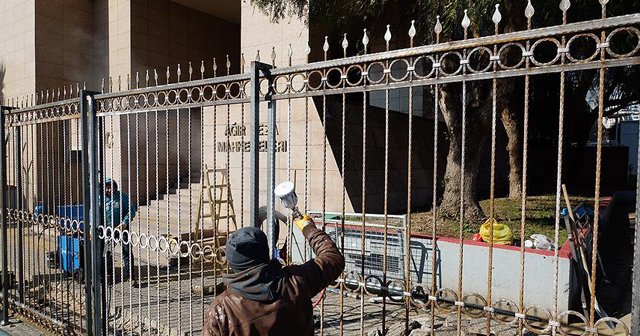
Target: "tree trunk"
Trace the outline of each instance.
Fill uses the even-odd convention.
[[[487,117],[485,104],[479,104],[479,98],[482,84],[472,84],[468,84],[467,97],[476,97],[468,100],[472,102],[467,110],[466,123],[466,136],[464,178],[461,185],[462,170],[461,155],[463,147],[462,138],[462,107],[461,86],[457,84],[451,84],[443,85],[440,89],[440,110],[444,118],[449,136],[449,148],[444,179],[444,191],[439,208],[439,212],[443,217],[452,218],[459,218],[460,212],[460,202],[462,198],[465,221],[480,222],[485,216],[478,202],[477,193],[478,176],[483,145],[488,133],[487,129],[491,122],[490,113]]]
[[[522,151],[520,135],[518,123],[514,115],[509,107],[503,107],[501,114],[501,119],[508,139],[507,148],[509,159],[509,163],[510,167],[509,172],[509,198],[519,198],[522,194]]]

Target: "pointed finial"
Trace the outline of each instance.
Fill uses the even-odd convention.
[[[291,43],[289,43],[288,50],[288,65],[291,66],[292,66],[292,63],[293,51]]]
[[[342,45],[341,43],[343,50],[343,55],[346,59],[347,55],[347,49],[349,44],[347,39],[347,35],[345,32],[343,35]]]
[[[87,81],[83,82],[83,90],[86,90],[86,82]]]
[[[122,91],[122,77],[120,74],[118,77],[118,91]]]
[[[240,59],[240,63],[241,73],[244,73],[245,65],[246,61],[245,60],[244,53],[241,53]]]
[[[201,65],[200,69],[201,75],[201,79],[203,79],[204,78],[205,66],[204,60],[201,60]]]
[[[157,71],[158,70],[154,68],[154,76],[155,86],[158,86],[158,82],[159,78]]]
[[[531,2],[531,0],[528,0],[528,3],[525,10],[525,16],[530,20],[533,16],[535,14],[535,10]]]
[[[230,73],[231,64],[228,53],[226,56],[226,63],[225,63],[227,71],[227,75],[231,74]]]
[[[411,20],[411,26],[409,30],[408,34],[410,38],[410,46],[413,47],[413,43],[414,38],[416,35],[415,20]]]
[[[439,15],[437,15],[436,18],[436,23],[434,29],[435,34],[436,32],[436,43],[440,43],[439,42],[440,35],[443,30],[442,24],[441,24]],[[465,11],[465,16],[468,20],[468,16],[466,14],[466,9]],[[464,28],[465,21],[463,18],[463,26]]]
[[[145,78],[145,87],[149,87],[149,84],[150,76],[148,68],[146,71]]]
[[[600,3],[602,8],[601,13],[602,20],[606,18],[606,7],[609,0],[599,0]]]
[[[217,64],[215,56],[213,59],[213,62],[212,69],[213,67],[214,77],[218,76],[217,75],[217,67],[218,69]]]
[[[305,47],[305,53],[307,58],[307,62],[308,62],[310,53],[311,53],[311,49],[309,44],[307,41],[307,45]]]
[[[367,33],[367,29],[365,27],[363,30],[363,36],[362,41],[364,48],[364,55],[365,53],[366,55],[369,42],[369,38]]]
[[[60,88],[58,88],[57,91],[57,101],[58,101],[60,100],[61,92]]]
[[[389,45],[391,38],[390,26],[391,25],[387,24],[386,29],[386,31],[384,35],[384,39],[386,42],[386,50],[389,51]]]
[[[190,62],[188,62],[189,68],[188,66],[189,80],[190,82],[192,79],[193,72],[192,63]]]
[[[496,4],[494,13],[492,17],[492,21],[493,21],[495,25],[497,25],[501,22],[502,18],[502,16],[499,10],[499,8],[500,4]]]
[[[272,62],[272,66],[275,67],[276,61],[276,55],[275,46],[272,46],[271,57]]]
[[[127,90],[130,90],[131,88],[131,83],[130,74],[127,74],[126,82],[127,88]]]
[[[177,80],[178,84],[180,82],[181,72],[181,66],[179,63],[177,66]]]
[[[570,8],[571,4],[569,0],[561,0],[559,7],[561,10],[561,11],[565,12]]]
[[[260,62],[260,50],[258,49],[256,54],[255,59],[256,62]]]
[[[63,88],[63,99],[66,99],[67,92],[66,87],[65,85]]]
[[[136,84],[136,89],[140,88],[139,87],[139,73],[137,70],[136,72],[135,80]]]
[[[436,25],[433,29],[433,30],[436,34],[436,37],[440,37],[440,33],[442,33],[442,23],[440,23],[440,15],[436,15]],[[468,20],[469,18],[467,15],[467,11],[465,8],[464,13],[465,17],[468,21],[470,25],[472,21]],[[463,18],[462,23],[463,27],[465,25],[465,21]]]
[[[170,82],[170,68],[171,67],[167,66],[166,71],[166,81],[168,85]]]
[[[468,15],[468,11],[466,8],[464,11],[464,16],[461,24],[464,29],[468,29],[471,23],[470,19]]]
[[[329,49],[328,36],[325,36],[324,39],[323,49],[324,53],[324,60],[327,60],[327,54]]]
[[[113,88],[114,86],[113,82],[113,78],[111,75],[109,78],[108,92],[113,92]]]

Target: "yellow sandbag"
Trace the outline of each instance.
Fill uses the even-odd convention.
[[[493,240],[494,244],[512,245],[513,235],[509,227],[506,225],[498,223],[495,219],[489,219],[481,225],[480,230],[480,234],[482,238],[485,242],[490,242],[490,238],[491,222],[493,222]]]

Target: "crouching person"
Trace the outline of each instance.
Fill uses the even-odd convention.
[[[233,273],[222,276],[227,289],[213,300],[206,314],[204,330],[206,335],[212,336],[233,335],[241,336],[248,335],[314,335],[313,309],[311,299],[332,282],[342,273],[345,264],[343,256],[328,235],[317,228],[309,217],[295,221],[296,226],[300,229],[315,253],[317,257],[301,265],[284,266],[277,260],[270,260],[266,235],[258,228],[243,228],[230,235],[226,248],[227,261]]]

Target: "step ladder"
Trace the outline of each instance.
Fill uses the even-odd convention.
[[[203,166],[202,187],[201,192],[203,193],[200,202],[196,227],[196,239],[201,239],[203,234],[207,236],[214,234],[216,248],[220,247],[226,244],[226,238],[227,234],[237,230],[237,224],[230,183],[228,168],[209,168],[206,164]],[[226,228],[220,228],[220,224],[224,219],[228,225]],[[210,223],[213,233],[206,227],[207,221]],[[214,181],[215,185],[211,183]]]

